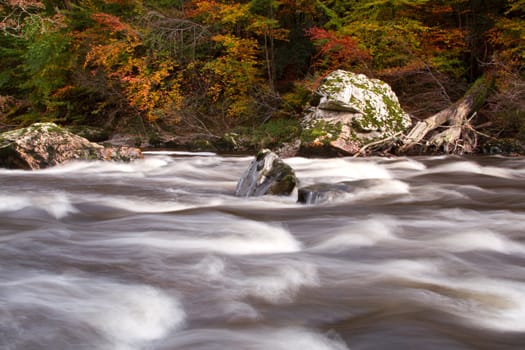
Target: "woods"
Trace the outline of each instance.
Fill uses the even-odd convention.
[[[480,0],[366,0],[318,0],[314,1],[268,0],[235,1],[221,0],[110,0],[49,1],[31,0],[0,0],[0,131],[41,121],[51,121],[64,125],[100,127],[108,133],[131,133],[154,144],[164,134],[223,139],[227,135],[237,135],[257,146],[274,147],[300,134],[299,121],[314,91],[324,76],[339,68],[384,80],[391,85],[405,110],[417,121],[414,128],[403,137],[401,149],[406,151],[433,150],[454,153],[474,152],[479,146],[479,140],[510,138],[525,141],[525,91],[523,65],[525,54],[525,2],[521,0],[486,1]]]

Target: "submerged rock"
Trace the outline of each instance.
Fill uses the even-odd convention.
[[[292,168],[281,160],[276,154],[267,149],[260,151],[240,179],[235,190],[235,195],[240,197],[257,196],[261,196],[266,194],[281,195],[289,195],[293,190],[297,183],[297,179]]]
[[[102,160],[129,161],[144,157],[139,149],[131,147],[123,147],[117,148],[107,147],[91,142],[60,127],[53,123],[36,123],[28,127],[10,131],[0,134],[0,167],[31,170],[40,169],[60,164],[72,160]]]
[[[370,79],[362,74],[356,74],[341,70],[336,70],[327,76],[316,91],[317,103],[303,119],[302,147],[309,153],[308,149],[323,149],[330,148],[347,155],[357,154],[362,146],[374,141],[391,137],[407,129],[412,124],[409,116],[401,107],[395,94],[387,83],[376,79]]]
[[[298,202],[306,204],[315,204],[332,201],[344,195],[353,191],[356,188],[345,182],[331,184],[329,183],[324,183],[316,184],[304,187],[298,189]]]
[[[406,193],[405,189],[400,189],[396,183],[388,179],[374,178],[369,179],[362,179],[350,181],[345,181],[334,183],[319,183],[303,187],[298,189],[298,203],[311,204],[318,204],[336,201],[345,200],[349,197],[359,196],[359,194],[367,193],[372,194],[375,196],[379,193],[383,195]]]

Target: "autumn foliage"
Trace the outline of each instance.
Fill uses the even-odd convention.
[[[370,56],[366,50],[359,48],[357,40],[348,35],[343,34],[335,31],[331,31],[321,28],[313,27],[306,30],[307,35],[314,43],[318,47],[318,51],[314,57],[317,65],[325,69],[351,69],[370,60]]]
[[[240,126],[257,126],[276,118],[298,118],[307,99],[307,93],[319,79],[334,69],[348,69],[381,78],[392,84],[405,107],[416,116],[423,117],[449,104],[464,93],[467,86],[486,71],[498,72],[497,97],[480,113],[480,119],[496,121],[504,130],[508,116],[512,115],[512,129],[525,131],[523,85],[525,10],[523,0],[484,1],[372,0],[309,1],[273,0],[180,0],[172,1],[150,0],[80,0],[76,1],[24,0],[0,0],[0,97],[2,101],[17,101],[16,108],[2,108],[0,119],[5,123],[28,123],[39,120],[53,120],[65,124],[89,124],[115,128],[127,125],[144,129],[162,124],[181,132],[201,132],[219,134]]]

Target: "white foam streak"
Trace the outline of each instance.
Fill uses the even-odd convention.
[[[17,211],[27,207],[31,206],[31,198],[27,196],[13,195],[0,195],[0,212],[8,212]]]
[[[15,174],[23,176],[46,175],[66,175],[77,174],[81,176],[113,177],[122,176],[137,178],[144,178],[145,174],[155,172],[164,169],[174,162],[170,157],[147,157],[127,163],[123,162],[99,161],[71,161],[51,167],[32,171],[20,170],[0,169],[0,174],[4,173],[12,175]]]
[[[357,188],[354,192],[349,193],[346,197],[347,198],[358,200],[363,200],[375,198],[384,197],[392,195],[404,195],[410,193],[410,186],[406,183],[398,180],[382,179],[377,181],[372,185],[361,188]]]
[[[350,181],[364,179],[387,179],[391,178],[390,173],[382,166],[375,163],[351,159],[342,158],[330,159],[307,159],[298,157],[286,159],[286,161],[295,171],[302,185],[308,185],[313,183],[326,182],[332,183],[346,181]]]
[[[195,207],[197,205],[185,204],[175,201],[154,201],[144,198],[119,197],[113,196],[108,198],[100,198],[98,197],[94,198],[84,197],[84,200],[90,200],[90,202],[105,205],[109,207],[121,209],[137,213],[163,213],[188,209]],[[220,199],[207,203],[211,205],[216,204],[221,204]]]
[[[62,275],[40,275],[15,281],[0,283],[3,291],[0,297],[11,304],[20,305],[30,308],[45,308],[57,313],[66,319],[73,319],[77,322],[85,323],[105,335],[108,341],[115,349],[140,349],[144,343],[164,337],[171,329],[183,327],[185,316],[181,306],[176,299],[155,288],[143,285],[130,285],[101,280],[93,280],[81,277]]]
[[[430,260],[416,261],[410,260],[394,260],[375,266],[372,270],[377,279],[392,281],[397,287],[398,297],[409,299],[412,302],[419,302],[423,305],[439,309],[454,315],[480,327],[499,331],[520,332],[525,332],[525,284],[521,282],[481,277],[454,277],[447,275],[445,266]]]
[[[188,237],[169,234],[152,232],[148,233],[127,233],[118,238],[95,242],[98,244],[127,245],[136,245],[177,252],[206,251],[234,255],[268,254],[297,252],[301,250],[301,243],[294,238],[287,230],[279,226],[247,220],[238,220],[233,223],[225,223],[217,227],[208,225],[208,229],[211,235],[203,237]]]
[[[411,170],[422,171],[427,169],[426,165],[420,162],[413,159],[408,158],[400,160],[396,160],[396,161],[391,163],[387,163],[387,168],[390,170],[394,169],[397,170]]]
[[[304,328],[261,328],[255,329],[251,329],[239,331],[235,331],[224,329],[200,329],[182,332],[177,339],[170,342],[167,347],[162,347],[161,350],[176,349],[188,349],[199,348],[199,344],[214,344],[216,349],[238,349],[263,350],[348,350],[348,347],[339,339],[333,339],[323,334]]]
[[[228,268],[224,260],[216,256],[207,256],[194,266],[191,276],[200,275],[202,279],[212,284],[217,288],[216,292],[220,293],[220,299],[226,302],[223,308],[232,306],[239,307],[246,317],[258,317],[258,313],[240,304],[245,298],[255,298],[271,304],[292,303],[303,287],[320,287],[320,281],[317,266],[309,262],[292,260],[284,257],[277,257],[270,261],[265,259],[262,266],[256,265],[246,271]],[[229,306],[228,302],[234,303]]]
[[[11,212],[21,210],[27,208],[35,208],[46,212],[57,219],[60,219],[72,213],[76,213],[78,211],[71,202],[68,195],[61,192],[55,193],[45,193],[34,195],[28,195],[24,194],[18,195],[0,195],[0,212]]]
[[[292,302],[301,288],[319,286],[319,279],[316,266],[306,263],[301,265],[276,266],[271,274],[264,276],[250,277],[242,279],[237,284],[237,289],[241,291],[241,296],[250,296],[259,298],[270,303],[279,304]]]
[[[503,168],[488,166],[482,166],[476,163],[468,161],[457,161],[434,167],[427,170],[426,173],[441,173],[458,172],[462,172],[485,175],[496,177],[505,178],[516,178],[516,171],[507,168]]]
[[[310,250],[317,251],[340,252],[351,247],[358,247],[373,246],[379,243],[393,241],[399,239],[392,232],[395,222],[389,218],[379,217],[375,217],[346,227],[339,230],[329,238],[313,246]]]
[[[493,251],[506,254],[525,254],[525,247],[518,243],[512,241],[500,235],[488,230],[479,230],[472,232],[464,232],[456,234],[452,234],[433,240],[431,245],[453,252],[461,252],[479,250]]]

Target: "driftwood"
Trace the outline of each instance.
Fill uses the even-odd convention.
[[[466,93],[462,98],[447,108],[430,117],[418,122],[401,140],[400,152],[405,153],[409,152],[416,146],[422,146],[424,150],[431,147],[448,153],[467,153],[472,151],[475,146],[476,138],[471,125],[469,117],[473,115],[483,105],[490,90],[493,85],[494,78],[488,74],[478,79]],[[447,126],[441,131],[432,135],[426,140],[427,135],[442,126]]]

